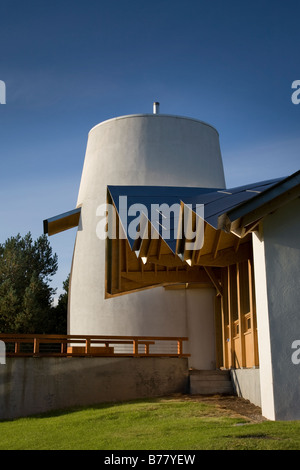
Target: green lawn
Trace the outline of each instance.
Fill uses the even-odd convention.
[[[266,421],[254,424],[245,418],[238,417],[231,412],[212,404],[202,403],[192,399],[187,400],[171,397],[163,399],[151,399],[125,403],[107,404],[81,409],[76,409],[10,421],[0,422],[0,450],[194,450],[276,450],[300,450],[300,421],[278,422]]]

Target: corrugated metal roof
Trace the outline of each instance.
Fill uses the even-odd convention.
[[[126,197],[126,204],[127,210],[129,207],[138,208],[133,204],[142,204],[145,208],[145,214],[150,222],[151,220],[151,209],[153,204],[173,206],[171,204],[182,204],[189,205],[195,212],[197,205],[204,205],[204,220],[214,228],[218,230],[218,220],[219,216],[256,196],[274,185],[284,178],[279,178],[227,189],[215,188],[178,187],[146,186],[108,186],[108,189],[116,208],[132,249],[135,241],[127,230],[131,222],[139,216],[139,213],[133,211],[133,215],[129,215],[124,208],[120,207],[121,196]],[[166,232],[163,228],[163,219],[161,225],[156,224],[156,229],[173,251],[175,250],[177,232],[174,232],[173,216],[170,216],[171,228],[170,233],[168,230],[168,239],[164,236]]]
[[[262,191],[256,193],[254,197],[244,201],[240,204],[236,206],[228,208],[223,218],[219,220],[219,228],[228,231],[235,230],[239,224],[241,228],[255,222],[289,201],[299,197],[300,191],[300,170],[287,177],[279,179],[275,184],[269,185]]]

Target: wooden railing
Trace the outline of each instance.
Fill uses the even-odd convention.
[[[102,356],[113,357],[117,356],[138,357],[187,357],[190,355],[183,353],[183,342],[188,341],[188,337],[124,336],[107,336],[77,335],[60,335],[0,334],[0,341],[4,342],[6,346],[6,357],[97,357]]]

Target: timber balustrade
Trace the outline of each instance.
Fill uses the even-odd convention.
[[[57,335],[13,334],[0,334],[0,340],[6,344],[6,357],[98,357],[102,356],[113,357],[118,356],[137,357],[187,357],[190,355],[183,352],[183,343],[189,339],[185,337],[131,336],[112,336],[72,335]]]

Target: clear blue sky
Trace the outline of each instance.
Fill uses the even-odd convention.
[[[300,106],[291,103],[292,81],[300,79],[300,5],[298,0],[255,0],[251,1],[231,0],[150,0],[83,0],[0,0],[0,80],[5,81],[7,88],[6,105],[0,105],[0,156],[1,160],[0,187],[0,243],[10,236],[30,231],[35,239],[43,232],[42,219],[73,209],[76,203],[88,132],[97,123],[116,116],[139,113],[151,113],[153,100],[161,103],[161,113],[193,117],[210,123],[218,129],[228,187],[290,174],[300,169]],[[53,249],[59,256],[59,270],[53,284],[60,288],[70,269],[75,233],[75,229],[50,238]]]

